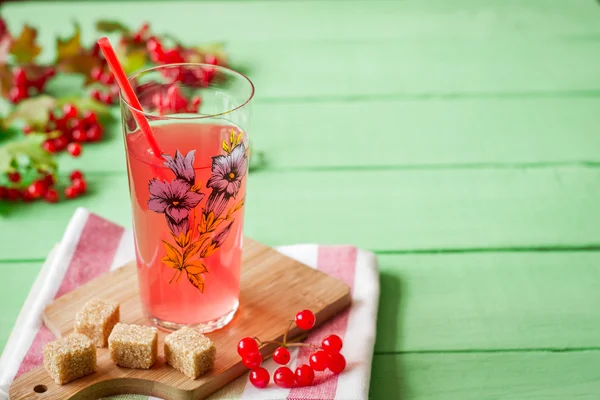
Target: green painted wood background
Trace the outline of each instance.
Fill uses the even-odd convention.
[[[243,66],[257,85],[252,136],[254,145],[266,154],[266,166],[251,174],[246,224],[248,234],[271,245],[300,242],[351,243],[377,252],[381,270],[381,300],[371,388],[372,399],[598,399],[600,395],[600,59],[600,5],[594,0],[557,0],[251,1],[93,2],[26,2],[5,4],[1,11],[13,30],[26,22],[41,28],[41,41],[50,49],[56,34],[69,35],[71,20],[80,22],[86,42],[94,40],[93,22],[99,18],[119,19],[131,25],[149,20],[157,31],[174,33],[191,43],[215,40],[225,41],[234,65]],[[82,206],[125,225],[130,225],[125,163],[117,125],[104,143],[86,147],[82,159],[61,159],[63,171],[81,166],[89,175],[91,194],[75,201],[12,208],[0,221],[0,349],[4,346],[20,308],[45,256],[59,239],[75,207]],[[54,54],[46,49],[42,56],[49,60]]]

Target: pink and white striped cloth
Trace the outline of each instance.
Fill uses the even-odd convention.
[[[379,294],[379,283],[376,257],[372,253],[349,246],[294,245],[278,247],[278,251],[307,265],[341,279],[352,288],[353,304],[351,308],[310,334],[308,341],[318,343],[325,334],[336,333],[345,340],[343,353],[347,360],[347,369],[343,374],[317,373],[314,386],[286,389],[279,388],[272,384],[267,389],[255,389],[247,380],[247,376],[242,377],[213,395],[211,399],[241,399],[364,400],[368,399],[371,364],[375,339],[376,320]],[[54,337],[40,320],[44,307],[55,298],[106,272],[119,267],[135,257],[133,238],[131,231],[104,219],[84,209],[78,209],[71,220],[61,242],[51,251],[38,276],[20,313],[0,360],[0,400],[6,399],[9,385],[18,376],[42,364],[41,348]],[[294,348],[289,367],[307,363],[308,352]],[[276,369],[276,364],[269,359],[264,366],[271,372]],[[132,396],[131,399],[154,399],[146,396]]]

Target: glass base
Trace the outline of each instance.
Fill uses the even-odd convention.
[[[168,331],[175,331],[186,326],[197,330],[202,333],[208,333],[222,328],[231,322],[239,307],[239,302],[236,303],[233,309],[224,315],[216,319],[198,324],[181,324],[163,320],[150,316],[149,317],[153,323],[160,329]]]

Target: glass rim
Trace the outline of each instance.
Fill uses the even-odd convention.
[[[227,67],[204,63],[172,63],[170,64],[164,64],[151,67],[140,70],[128,76],[127,78],[130,83],[135,79],[144,74],[162,69],[181,66],[194,67],[208,67],[218,69],[231,74],[246,81],[250,86],[250,93],[246,100],[241,105],[219,113],[203,115],[197,114],[190,114],[190,116],[158,116],[146,111],[142,109],[140,110],[129,103],[124,97],[121,89],[119,89],[119,96],[122,102],[132,111],[155,120],[158,119],[170,120],[168,119],[179,120],[195,120],[199,119],[212,118],[228,114],[238,110],[249,104],[255,93],[255,87],[253,83],[246,75]]]

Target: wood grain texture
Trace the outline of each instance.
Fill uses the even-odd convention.
[[[584,247],[600,245],[600,210],[596,205],[600,196],[600,169],[579,167],[566,167],[551,169],[496,169],[344,171],[303,172],[256,172],[249,175],[248,199],[245,217],[245,230],[250,236],[270,245],[310,242],[329,244],[349,243],[375,251],[454,251],[464,249]],[[28,245],[27,256],[43,258],[61,235],[70,217],[78,206],[85,206],[96,213],[123,225],[130,225],[129,197],[126,175],[96,176],[89,180],[90,194],[78,199],[52,204],[40,202],[23,207],[9,204],[8,213],[1,222],[15,239],[31,235],[30,215],[37,214],[36,231],[41,233]],[[14,239],[0,241],[0,259],[13,257]]]
[[[570,353],[536,352],[526,353],[448,354],[425,354],[375,355],[370,390],[370,399],[433,400],[476,400],[491,399],[514,400],[596,400],[600,391],[599,369],[600,365],[600,351],[586,351]]]
[[[311,309],[315,314],[319,325],[326,321],[349,305],[351,300],[348,286],[334,278],[297,262],[246,237],[244,245],[240,303],[240,309],[227,328],[207,334],[215,344],[217,354],[214,369],[194,381],[164,363],[162,355],[163,339],[167,332],[159,331],[159,361],[149,370],[140,370],[117,367],[111,360],[107,348],[98,349],[98,372],[63,386],[55,384],[44,369],[40,367],[18,378],[11,386],[10,395],[13,400],[32,398],[34,386],[41,384],[49,388],[45,393],[35,395],[40,399],[75,399],[92,398],[130,392],[158,396],[166,400],[201,399],[209,395],[246,371],[236,350],[239,339],[246,336],[258,336],[264,341],[282,339],[290,319],[301,309]],[[91,298],[100,298],[106,301],[120,303],[122,322],[141,324],[148,324],[138,295],[136,264],[132,262],[124,267],[102,276],[59,298],[45,308],[44,321],[50,330],[57,336],[63,336],[73,331],[73,323],[76,312]],[[261,352],[266,357],[276,348],[273,344],[262,347]],[[295,326],[290,332],[290,338],[295,338],[302,332]]]

